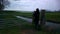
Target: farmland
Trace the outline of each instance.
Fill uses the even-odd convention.
[[[60,12],[47,12],[45,13],[46,17],[45,15],[46,21],[50,21],[54,22],[58,23],[56,22],[60,23]],[[21,16],[29,18],[32,18],[33,14],[33,12],[16,12],[12,11],[8,12],[9,11],[3,13],[5,14],[9,14],[14,15]],[[2,13],[2,12],[1,11],[1,13]],[[12,13],[11,14],[11,12],[12,12]],[[41,17],[41,16],[40,15],[40,17]]]
[[[45,15],[46,21],[56,22],[54,23],[60,23],[60,12],[47,12],[45,13],[46,17]],[[30,18],[32,18],[33,14],[32,16],[33,12],[17,12],[17,14],[16,15],[25,17]],[[41,16],[40,15],[40,17],[41,17]]]
[[[0,19],[4,19],[3,22],[4,20],[4,24],[5,24],[3,29],[0,29],[0,34],[21,34],[25,32],[23,31],[27,31],[31,33],[33,33],[30,31],[34,31],[32,30],[33,28],[32,24],[30,24],[27,22],[21,19],[16,18],[15,15],[18,16],[23,16],[28,18],[32,18],[32,14],[34,13],[30,12],[19,12],[11,11],[7,12],[9,11],[3,12],[4,11],[0,12],[1,16],[0,14]],[[59,16],[60,13],[58,12],[54,13],[46,13],[46,20],[49,20],[47,19],[51,20],[52,20],[52,19],[57,21],[60,22],[60,14]],[[34,33],[37,34],[46,34],[48,32],[40,31],[36,31],[35,29]],[[56,16],[57,16],[57,17],[56,18]]]

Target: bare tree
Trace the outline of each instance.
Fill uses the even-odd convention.
[[[0,0],[0,10],[2,10],[7,6],[10,4],[8,0]]]

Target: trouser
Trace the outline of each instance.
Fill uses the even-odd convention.
[[[35,29],[38,29],[39,25],[39,20],[36,19],[34,23],[35,23]]]

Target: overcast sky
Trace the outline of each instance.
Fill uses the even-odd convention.
[[[16,10],[29,11],[34,11],[36,8],[49,10],[59,10],[60,8],[60,0],[9,0],[10,2],[10,6],[4,9],[7,10]]]

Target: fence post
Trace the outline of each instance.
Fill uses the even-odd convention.
[[[40,20],[40,24],[41,28],[44,27],[46,19],[45,21],[45,10],[43,10],[45,9],[41,10],[41,13],[40,18],[41,16]]]

